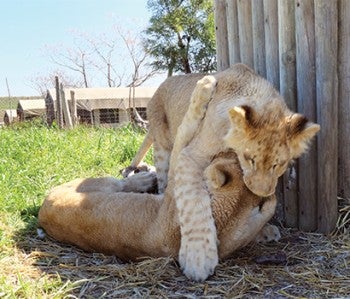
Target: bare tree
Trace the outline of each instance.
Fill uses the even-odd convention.
[[[31,78],[30,77],[29,84],[29,85],[35,89],[40,95],[45,96],[47,90],[55,87],[55,76],[58,76],[65,87],[78,88],[83,86],[82,82],[75,79],[62,70],[56,69],[45,75],[39,74],[37,74]]]
[[[116,69],[113,63],[115,51],[118,46],[118,41],[115,39],[109,39],[104,35],[96,39],[92,38],[87,38],[88,43],[90,44],[97,57],[96,61],[92,61],[92,65],[101,72],[103,76],[107,79],[107,83],[108,87],[117,87],[121,86],[125,74],[117,70]]]
[[[129,111],[129,116],[132,123],[145,129],[146,122],[141,117],[136,110],[135,105],[135,88],[141,85],[155,75],[160,72],[149,67],[149,54],[145,52],[141,40],[138,36],[133,35],[129,33],[125,33],[120,27],[114,26],[116,34],[120,37],[123,44],[126,50],[127,58],[131,61],[132,69],[132,73],[130,74],[129,81],[130,82],[125,85],[130,88],[129,90],[129,107],[133,107]]]
[[[119,26],[114,26],[115,31],[120,37],[123,43],[133,67],[133,70],[130,77],[130,83],[126,84],[126,86],[131,87],[136,87],[141,85],[155,75],[160,72],[155,70],[149,67],[150,60],[150,55],[144,51],[144,48],[140,37],[136,35],[126,34]]]
[[[86,46],[86,43],[82,43],[81,45],[77,45],[73,47],[69,48],[59,47],[57,46],[48,48],[49,54],[49,59],[56,65],[62,67],[71,71],[79,74],[84,87],[89,87],[88,68],[90,68],[92,51]]]
[[[95,36],[88,35],[84,33],[73,32],[75,39],[74,46],[70,47],[57,46],[47,49],[50,61],[61,68],[66,70],[78,77],[84,87],[89,87],[94,82],[100,79],[100,86],[117,87],[121,86],[136,87],[141,85],[159,72],[150,67],[150,58],[149,54],[145,52],[140,35],[130,31],[122,30],[119,25],[114,25],[111,34],[103,34]]]

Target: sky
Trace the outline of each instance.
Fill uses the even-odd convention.
[[[146,26],[150,17],[150,13],[146,6],[147,0],[18,0],[0,0],[0,96],[9,96],[6,84],[6,77],[8,82],[11,96],[36,96],[38,92],[30,81],[39,74],[43,76],[55,67],[49,59],[48,48],[59,44],[68,47],[74,44],[74,37],[72,32],[83,32],[89,34],[100,34],[109,30],[116,21],[122,26],[127,27],[131,30],[137,30]]]

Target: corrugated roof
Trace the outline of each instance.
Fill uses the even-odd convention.
[[[37,99],[33,99],[23,100],[19,100],[18,105],[20,107],[24,110],[22,111],[33,110],[44,110],[46,109],[45,104],[45,100],[41,98]]]
[[[90,111],[98,109],[121,109],[125,110],[133,106],[134,101],[136,107],[146,107],[149,100],[151,99],[157,88],[149,87],[135,87],[135,94],[131,88],[120,88],[68,88],[64,89],[65,96],[67,100],[71,100],[70,91],[74,91],[76,102],[77,100],[77,106],[78,108]],[[53,99],[57,98],[55,89],[50,89],[49,91]],[[129,104],[129,97],[133,98]]]

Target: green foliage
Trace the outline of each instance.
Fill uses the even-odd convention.
[[[167,70],[169,76],[176,72],[190,73],[191,72],[209,72],[215,70],[216,66],[215,37],[213,6],[212,0],[148,0],[148,8],[152,11],[152,16],[150,20],[150,25],[145,32],[146,36],[144,43],[146,51],[151,54],[155,60],[153,67],[158,70]]]
[[[9,128],[0,129],[0,210],[12,212],[21,211],[26,215],[32,215],[34,211],[27,208],[40,205],[47,190],[56,185],[78,177],[99,176],[118,176],[120,169],[129,164],[143,139],[143,134],[134,130],[130,125],[117,130],[87,127],[81,126],[69,131],[50,129],[39,123],[25,123],[25,125],[20,124]]]
[[[39,121],[19,123],[9,127],[0,128],[0,273],[0,298],[66,298],[71,291],[78,286],[81,282],[62,281],[58,275],[42,274],[26,260],[27,254],[22,252],[29,245],[29,252],[33,251],[30,244],[30,239],[36,235],[37,217],[40,206],[48,191],[53,187],[57,185],[79,177],[118,176],[121,169],[129,164],[144,138],[144,134],[130,126],[117,129],[96,128],[84,126],[80,126],[71,130],[60,130],[56,128],[48,128]],[[148,153],[146,161],[151,164],[152,153]]]

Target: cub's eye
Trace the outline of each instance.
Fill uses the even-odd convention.
[[[274,164],[272,167],[273,171],[274,170],[277,168],[278,164]]]
[[[255,161],[252,157],[251,159],[249,159],[250,164],[254,167],[255,165]]]
[[[246,161],[254,161],[254,158],[252,157],[248,154],[244,153],[244,157]]]
[[[255,168],[255,162],[254,157],[252,157],[248,154],[245,153],[244,156],[245,160],[250,163],[251,167]]]

